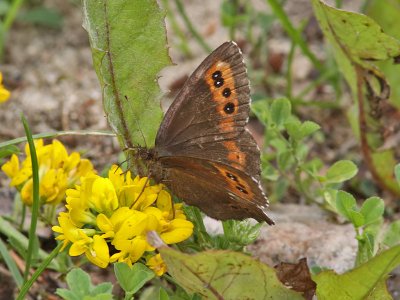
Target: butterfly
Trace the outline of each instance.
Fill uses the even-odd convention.
[[[253,218],[259,221],[265,221],[269,224],[275,224],[266,214],[268,202],[260,183],[260,152],[254,139],[245,127],[248,122],[250,106],[250,88],[246,69],[240,49],[234,42],[225,42],[210,54],[199,66],[188,79],[166,113],[157,134],[154,148],[139,155],[149,161],[150,177],[168,187],[172,193],[188,204],[198,207],[209,216],[220,220]]]

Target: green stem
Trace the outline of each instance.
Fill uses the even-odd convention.
[[[286,74],[287,84],[287,89],[286,87],[287,92],[286,92],[288,99],[291,99],[292,97],[292,66],[294,55],[294,54],[296,47],[296,42],[295,44],[292,40],[290,51],[288,57],[287,70]]]
[[[337,73],[336,70],[327,70],[327,71],[323,73],[315,80],[311,81],[309,85],[304,88],[295,98],[303,98],[314,89],[315,89],[315,87],[319,85],[323,82],[327,80],[331,77]]]
[[[163,0],[162,3],[167,12],[167,16],[169,19],[171,23],[172,28],[176,35],[179,37],[180,41],[179,47],[186,57],[191,57],[192,55],[184,33],[180,28],[174,14],[173,14],[171,8],[170,10],[169,1],[167,0]]]
[[[316,56],[312,53],[307,44],[302,37],[299,30],[296,30],[283,9],[281,4],[276,0],[267,0],[274,13],[280,20],[284,29],[285,29],[287,33],[292,40],[294,42],[298,44],[304,55],[306,55],[312,62],[317,70],[321,72],[324,70],[323,66]]]
[[[114,133],[97,131],[61,131],[59,132],[55,132],[43,133],[32,135],[33,139],[48,138],[53,138],[63,136],[72,135],[89,136],[87,135],[96,136],[108,136],[113,137],[117,136]],[[8,141],[2,142],[0,144],[0,148],[21,143],[27,141],[27,137],[20,137]]]
[[[3,24],[4,31],[7,32],[11,26],[19,10],[19,9],[23,3],[24,0],[14,0],[9,10],[8,11]]]
[[[61,242],[48,256],[41,264],[36,271],[35,271],[30,279],[24,283],[16,300],[23,300],[25,297],[30,288],[37,279],[46,268],[51,262],[58,254],[63,244]]]
[[[23,123],[29,146],[31,159],[32,168],[33,190],[33,199],[32,210],[31,223],[29,233],[29,241],[26,259],[26,262],[24,276],[24,282],[26,282],[28,278],[30,268],[33,256],[36,234],[36,229],[39,210],[39,168],[38,163],[35,146],[29,126],[24,116],[22,114],[21,118]]]
[[[183,4],[181,0],[175,0],[175,4],[176,4],[178,10],[182,17],[184,22],[188,29],[199,44],[207,53],[210,53],[212,50],[203,39],[199,33],[197,32],[186,13]]]
[[[26,214],[26,205],[24,204],[22,204],[21,220],[19,227],[21,232],[23,231],[23,227],[25,222]],[[21,200],[22,202],[22,199]]]
[[[23,283],[23,279],[19,270],[15,262],[11,256],[10,255],[5,244],[1,238],[0,241],[0,253],[3,258],[3,259],[12,275],[14,279],[14,280],[19,288],[21,287]]]

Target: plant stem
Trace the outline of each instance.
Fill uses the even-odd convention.
[[[92,131],[58,131],[60,132],[55,132],[43,133],[32,135],[33,139],[46,138],[52,138],[61,136],[72,135],[89,136],[87,135],[100,136],[106,136],[113,137],[117,136],[115,134],[110,132]],[[20,137],[8,141],[2,142],[0,144],[0,148],[21,143],[27,141],[27,137]]]
[[[24,116],[22,114],[21,118],[23,123],[29,146],[32,166],[33,193],[33,199],[32,210],[31,223],[29,233],[29,241],[27,253],[26,258],[26,262],[24,276],[24,282],[26,282],[28,278],[31,263],[33,256],[36,234],[36,229],[39,210],[39,168],[38,163],[35,146],[29,126]]]
[[[324,70],[323,66],[316,56],[312,53],[304,40],[301,35],[299,30],[296,30],[283,9],[281,4],[276,0],[267,0],[267,1],[272,9],[274,14],[279,18],[283,26],[287,33],[294,43],[298,44],[302,51],[304,55],[306,55],[313,63],[315,68],[321,72]]]
[[[181,0],[175,0],[175,3],[179,12],[181,15],[187,28],[188,29],[199,44],[207,53],[210,53],[212,50],[204,40],[198,32],[197,32],[186,13],[184,6]]]
[[[25,297],[30,288],[40,275],[46,268],[50,263],[58,254],[63,244],[61,242],[48,256],[37,269],[29,280],[24,283],[17,298],[17,300],[23,300]]]
[[[295,44],[292,40],[290,51],[288,57],[287,68],[286,77],[287,81],[286,94],[289,100],[291,100],[292,96],[292,66],[294,55],[294,54],[296,47],[296,42]]]
[[[184,33],[183,32],[180,28],[174,14],[173,14],[171,8],[170,10],[169,1],[167,0],[163,0],[162,2],[167,12],[167,16],[169,19],[171,23],[172,28],[176,35],[179,37],[180,41],[179,47],[186,57],[191,57],[192,55]]]

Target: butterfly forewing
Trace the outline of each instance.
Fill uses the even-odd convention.
[[[267,205],[267,200],[259,184],[260,176],[260,154],[257,146],[253,138],[244,127],[248,122],[250,99],[250,90],[246,70],[241,52],[235,43],[229,42],[223,44],[207,57],[190,77],[167,112],[158,132],[156,140],[156,157],[164,170],[163,181],[176,195],[190,204],[197,206],[214,218],[223,219],[240,219],[252,217],[260,221],[264,220],[271,224],[273,223],[264,212]]]

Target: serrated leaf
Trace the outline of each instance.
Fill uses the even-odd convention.
[[[326,174],[326,183],[340,183],[344,181],[348,180],[355,176],[357,174],[358,170],[357,166],[351,161],[347,160],[342,160],[333,164],[328,170]]]
[[[356,199],[350,194],[344,191],[338,191],[336,195],[336,207],[339,213],[340,213],[348,219],[351,220],[350,213],[350,211],[355,211],[357,210]]]
[[[189,294],[199,293],[203,299],[300,299],[304,298],[298,293],[285,287],[277,278],[274,269],[257,261],[250,257],[241,253],[226,251],[209,251],[198,253],[194,255],[185,254],[164,246],[158,249],[168,268],[168,272],[185,291]]]
[[[123,148],[127,147],[131,148],[138,145],[150,147],[154,145],[156,133],[162,118],[162,113],[159,102],[160,96],[160,90],[157,83],[157,77],[160,70],[171,64],[167,48],[164,20],[165,12],[160,9],[156,0],[135,0],[111,1],[101,0],[97,1],[83,0],[84,26],[88,33],[93,57],[94,66],[102,88],[104,109],[110,124],[119,137]]]
[[[270,110],[272,122],[273,122],[278,126],[284,124],[290,115],[291,113],[291,104],[289,100],[284,98],[280,99],[277,99],[272,102],[271,106],[271,110]]]
[[[367,298],[372,296],[377,288],[381,288],[389,273],[395,268],[400,265],[400,246],[396,246],[386,251],[382,252],[365,263],[350,271],[340,275],[337,274],[332,271],[324,271],[313,277],[313,279],[317,284],[317,290],[316,292],[318,299],[331,300],[341,299],[342,300],[365,299],[379,299],[377,298]]]
[[[131,268],[125,263],[114,263],[114,271],[117,278],[118,282],[124,291],[132,294],[136,293],[139,289],[143,287],[145,283],[152,279],[155,275],[154,272],[144,265],[140,263],[135,263]]]
[[[325,36],[333,47],[333,52],[337,63],[352,90],[356,111],[352,117],[356,119],[354,130],[356,135],[360,135],[361,148],[366,162],[378,184],[383,188],[400,196],[400,188],[394,184],[392,173],[386,166],[392,166],[395,159],[394,153],[395,143],[389,144],[390,136],[383,134],[387,132],[397,132],[386,127],[392,123],[387,119],[396,113],[386,114],[382,108],[391,106],[388,102],[390,88],[383,73],[378,70],[372,61],[387,60],[399,61],[400,53],[400,41],[386,34],[375,21],[364,15],[337,9],[327,5],[322,0],[312,0],[312,2],[316,17]]]
[[[364,217],[365,221],[365,225],[375,222],[381,218],[383,217],[384,209],[384,203],[382,199],[378,197],[371,197],[367,199],[364,202],[361,207],[360,212]]]

